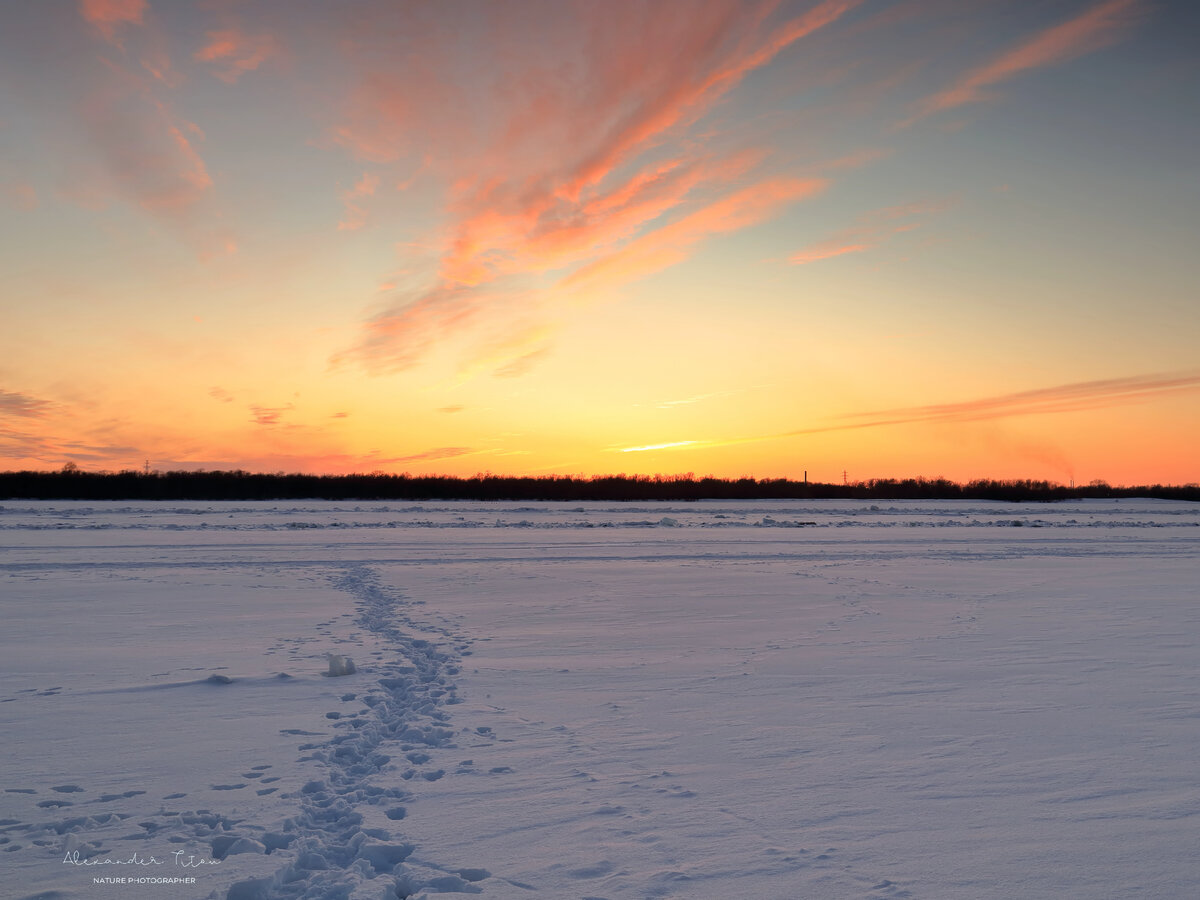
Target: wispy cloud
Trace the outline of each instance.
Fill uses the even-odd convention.
[[[37,191],[32,184],[22,180],[10,180],[0,184],[0,196],[3,196],[5,203],[13,209],[23,212],[30,212],[38,208],[39,202]]]
[[[294,408],[293,404],[288,404],[281,407],[266,407],[252,404],[249,408],[252,415],[252,421],[256,424],[266,426],[272,426],[280,423],[282,416]]]
[[[935,424],[973,423],[1023,416],[1071,413],[1151,400],[1181,392],[1200,389],[1200,370],[1079,382],[960,402],[887,409],[845,415],[825,424],[771,434],[715,439],[674,441],[617,449],[620,453],[683,449],[696,450],[761,442],[819,434],[924,423]]]
[[[703,134],[688,135],[723,97],[793,44],[839,19],[860,0],[826,0],[799,16],[783,18],[774,0],[752,3],[717,0],[684,8],[675,4],[551,6],[538,18],[489,17],[486,42],[451,34],[445,22],[405,19],[404,33],[420,35],[403,53],[380,58],[368,43],[355,54],[373,60],[333,136],[359,158],[386,163],[412,156],[420,145],[424,167],[449,181],[448,222],[431,284],[420,291],[398,292],[389,306],[371,318],[359,343],[334,361],[354,360],[374,372],[396,371],[415,364],[452,324],[456,334],[486,318],[494,328],[501,319],[522,322],[555,297],[530,286],[540,277],[554,272],[560,287],[575,289],[636,278],[683,260],[704,237],[752,226],[817,187],[818,182],[753,175],[766,156],[765,147],[710,151]],[[502,74],[486,94],[460,80],[463,53]],[[542,356],[538,347],[493,369],[498,374],[518,374]]]
[[[1080,382],[961,402],[889,409],[842,416],[842,421],[827,425],[786,432],[773,437],[786,437],[827,432],[921,423],[948,423],[981,421],[1021,416],[1065,413],[1104,408],[1124,403],[1141,401],[1200,387],[1200,372],[1167,373]]]
[[[923,101],[914,115],[903,123],[901,128],[929,115],[988,99],[987,89],[1026,71],[1058,64],[1109,45],[1118,40],[1146,7],[1140,0],[1105,0],[1070,20],[1045,30],[987,63],[967,73],[954,84]]]
[[[145,0],[80,0],[79,6],[80,12],[84,19],[94,26],[107,41],[117,43],[118,28],[131,24],[142,25],[146,4]]]
[[[169,105],[157,97],[144,77],[111,60],[102,60],[103,67],[83,106],[83,121],[95,148],[117,187],[138,206],[155,215],[176,219],[183,218],[193,210],[214,184],[194,144],[204,137],[198,126],[174,114]]]
[[[155,218],[193,245],[203,259],[231,253],[237,248],[231,232],[219,222],[212,203],[214,181],[199,150],[205,136],[198,125],[177,111],[174,90],[183,82],[172,66],[167,32],[144,3],[127,0],[82,0],[78,10],[108,44],[63,70],[64,77],[56,80],[64,109],[73,110],[82,137],[80,158],[70,167],[65,194],[91,208],[102,208],[109,199],[118,198]]]
[[[730,390],[705,393],[681,399],[665,400],[655,404],[656,408],[666,409],[690,405],[721,397],[730,396],[741,392],[740,391]]]
[[[0,389],[0,415],[24,418],[42,418],[56,407],[54,403],[23,393]]]
[[[619,448],[619,452],[624,453],[654,451],[687,447],[696,445],[702,443],[695,440],[680,441],[623,448]]]
[[[476,290],[443,285],[427,292],[406,304],[388,307],[371,318],[363,327],[364,334],[356,345],[332,357],[329,364],[336,368],[351,362],[358,362],[371,373],[392,373],[406,370],[416,365],[428,350],[438,342],[458,332],[458,327],[475,319],[481,308],[502,306],[511,298],[498,292],[489,294]]]
[[[816,179],[774,178],[741,189],[670,224],[649,232],[616,251],[579,269],[563,280],[563,288],[589,291],[608,290],[674,265],[688,258],[695,245],[712,236],[737,231],[769,219],[790,203],[815,194],[824,188],[826,182]]]
[[[788,261],[795,265],[803,265],[848,254],[865,252],[880,246],[897,234],[914,230],[920,227],[920,219],[947,209],[953,201],[918,202],[871,211],[860,216],[852,225],[822,240],[809,245],[792,255]]]
[[[516,378],[522,376],[550,355],[556,328],[542,324],[534,324],[521,329],[514,329],[510,335],[480,352],[474,360],[459,369],[459,380],[466,380],[481,371],[489,371],[498,378]]]
[[[338,230],[357,230],[363,227],[367,220],[366,198],[373,196],[380,183],[380,178],[377,174],[364,173],[352,188],[342,193],[341,198],[344,205],[344,214],[342,220],[338,224]]]
[[[403,463],[433,461],[444,459],[455,458],[482,452],[469,447],[460,447],[452,446],[437,448],[410,455],[388,458],[387,463]]]
[[[206,45],[196,51],[193,58],[197,61],[212,64],[214,76],[229,84],[235,84],[241,76],[257,69],[264,62],[278,53],[278,41],[270,34],[249,35],[236,27],[206,32]]]

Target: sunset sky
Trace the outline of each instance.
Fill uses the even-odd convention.
[[[910,0],[566,2],[159,2],[139,0],[48,0],[0,6],[0,469],[238,468],[259,471],[545,474],[660,473],[851,480],[879,477],[1026,478],[1123,484],[1200,482],[1200,4],[1178,0]]]

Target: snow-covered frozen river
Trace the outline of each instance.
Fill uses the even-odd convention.
[[[0,897],[387,900],[477,895],[494,900],[798,900],[802,898],[1167,898],[1195,896],[1200,874],[1200,505],[1146,500],[1015,505],[976,502],[428,503],[84,503],[0,502]],[[329,677],[327,654],[352,657],[356,673]]]

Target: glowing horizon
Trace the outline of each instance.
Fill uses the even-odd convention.
[[[0,331],[0,469],[222,469],[475,475],[666,473],[763,478],[989,478],[1139,484],[1200,482],[1200,316],[1196,163],[1200,125],[1190,111],[1200,74],[1184,35],[1196,33],[1200,11],[1180,2],[1070,0],[1049,4],[866,0],[461,4],[176,4],[146,0],[66,0],[13,7],[0,40],[0,192],[5,328]]]

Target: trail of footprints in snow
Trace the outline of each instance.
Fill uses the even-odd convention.
[[[361,808],[378,806],[388,822],[404,820],[412,793],[398,786],[384,787],[370,783],[379,775],[397,770],[402,781],[441,779],[446,770],[427,767],[436,751],[457,748],[445,706],[459,702],[452,676],[459,674],[458,657],[469,653],[469,646],[448,628],[421,624],[421,630],[441,634],[453,651],[406,633],[403,626],[418,627],[401,612],[409,604],[385,588],[369,567],[348,569],[334,584],[354,597],[358,607],[357,621],[363,630],[383,639],[396,651],[389,660],[383,652],[375,652],[377,680],[361,698],[366,709],[348,716],[330,715],[344,732],[325,743],[302,744],[300,750],[325,767],[325,778],[311,780],[289,799],[299,800],[299,811],[275,831],[207,809],[160,812],[136,823],[138,830],[113,840],[141,840],[156,835],[183,847],[191,841],[210,846],[214,860],[244,853],[269,854],[286,849],[291,859],[271,876],[239,882],[229,889],[224,900],[327,900],[346,897],[363,881],[379,881],[379,895],[404,900],[419,891],[482,893],[477,883],[492,876],[482,868],[447,869],[413,857],[414,845],[394,841],[388,829],[366,827]],[[11,820],[0,820],[0,852],[23,849],[9,834],[23,834],[35,846],[78,850],[81,858],[106,851],[101,840],[85,841],[80,834],[121,826],[131,814],[94,812],[40,825]],[[280,778],[269,774],[270,766],[263,763],[238,774],[247,781],[209,786],[213,791],[238,791],[254,786],[259,796],[271,794]],[[57,797],[36,804],[46,810],[75,805],[64,796],[86,793],[84,787],[72,784],[52,787]],[[137,790],[79,801],[89,805],[142,795]],[[474,773],[473,759],[456,763],[455,774]],[[37,794],[32,788],[7,788],[6,793]],[[317,732],[288,729],[284,734],[320,736]],[[341,695],[343,703],[360,699],[357,691]],[[185,793],[163,796],[164,802],[184,799]],[[306,641],[295,641],[288,648],[295,654]],[[493,738],[490,727],[473,737]],[[403,755],[396,761],[390,754],[394,746]]]
[[[388,767],[399,768],[400,779],[436,780],[446,774],[442,768],[418,768],[432,761],[431,751],[454,748],[454,733],[444,707],[458,702],[452,676],[458,674],[457,657],[431,641],[405,634],[403,625],[414,625],[401,614],[406,604],[382,586],[374,572],[364,566],[347,570],[335,585],[355,597],[359,611],[357,622],[364,630],[387,641],[398,653],[399,659],[376,658],[380,677],[361,700],[367,710],[345,718],[339,711],[328,716],[344,731],[325,744],[305,744],[300,748],[326,767],[326,779],[309,781],[299,792],[300,811],[285,822],[282,835],[295,858],[268,878],[241,882],[230,889],[226,900],[257,900],[271,896],[315,900],[348,895],[355,885],[367,880],[390,879],[394,896],[402,900],[422,889],[479,893],[476,883],[491,876],[485,869],[447,870],[413,860],[414,845],[394,841],[388,829],[364,827],[363,806],[381,807],[388,822],[405,819],[411,794],[403,788],[370,783]],[[442,634],[459,654],[468,648],[446,628],[422,627]],[[403,756],[394,762],[390,752],[395,746]],[[358,698],[352,692],[341,697],[345,703]]]

